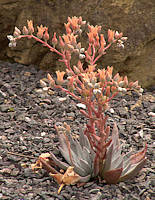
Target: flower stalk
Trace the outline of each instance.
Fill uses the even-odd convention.
[[[56,81],[49,73],[47,76],[49,84],[49,88],[57,88],[71,96],[85,106],[86,109],[80,109],[80,111],[87,119],[87,123],[85,129],[80,131],[79,136],[79,140],[74,140],[69,126],[65,123],[60,127],[55,126],[57,131],[60,143],[60,151],[67,163],[61,161],[55,157],[52,153],[44,156],[40,156],[36,164],[32,166],[33,170],[44,167],[50,174],[60,185],[59,193],[64,185],[73,184],[80,182],[87,182],[91,178],[98,176],[105,179],[109,183],[115,183],[133,177],[144,165],[146,160],[145,153],[146,155],[147,146],[140,152],[134,155],[122,156],[119,141],[117,125],[115,123],[110,137],[110,126],[107,125],[107,117],[104,112],[110,107],[109,102],[119,94],[123,94],[130,90],[142,91],[141,87],[138,85],[138,81],[134,82],[129,82],[127,76],[121,77],[118,73],[113,77],[113,67],[108,66],[106,69],[101,68],[97,68],[97,61],[106,54],[106,50],[116,43],[118,47],[124,48],[124,43],[128,37],[123,37],[123,34],[109,29],[107,35],[107,42],[101,30],[102,26],[92,26],[82,20],[82,17],[72,17],[68,17],[68,21],[65,25],[66,33],[61,36],[57,36],[55,32],[51,40],[48,32],[48,28],[41,25],[36,27],[38,31],[36,35],[34,33],[34,29],[32,20],[27,21],[28,25],[23,27],[22,32],[16,27],[13,35],[7,36],[10,41],[9,47],[15,47],[17,40],[24,38],[33,39],[40,43],[51,51],[59,55],[60,57],[59,61],[64,63],[65,67],[65,71],[56,71],[57,76]],[[86,26],[88,31],[86,35],[88,36],[88,47],[83,47],[80,41],[83,31]],[[77,56],[78,61],[75,66],[71,64],[73,54]],[[55,168],[55,166],[67,171],[63,174],[59,173]],[[46,84],[42,79],[41,84],[43,88]],[[87,67],[84,69],[84,63],[87,63]]]

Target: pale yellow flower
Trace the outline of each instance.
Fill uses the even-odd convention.
[[[59,69],[57,72],[56,70],[57,80],[57,84],[61,84],[59,85],[63,84],[63,80],[64,82],[63,78],[65,74],[65,72],[64,71],[60,72]]]

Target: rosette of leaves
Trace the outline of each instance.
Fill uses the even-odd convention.
[[[86,135],[85,135],[81,132],[79,136],[79,139],[75,138],[71,135],[70,127],[65,122],[63,126],[56,126],[56,129],[58,133],[59,138],[60,146],[59,148],[62,155],[67,162],[67,163],[61,161],[57,159],[54,155],[55,154],[51,154],[52,159],[56,164],[56,165],[62,169],[66,170],[69,166],[73,166],[74,167],[74,171],[81,177],[80,180],[80,182],[87,182],[90,178],[94,176],[94,165],[95,153],[92,149],[89,141]]]
[[[145,148],[141,151],[135,154],[134,154],[131,152],[123,156],[122,154],[121,156],[121,150],[122,152],[121,146],[119,141],[118,130],[116,123],[115,122],[112,132],[112,140],[110,145],[108,146],[105,158],[103,164],[102,169],[100,173],[101,177],[105,179],[107,183],[112,184],[114,184],[121,181],[124,181],[135,176],[143,167],[146,162],[146,158],[147,159],[145,156],[147,149],[147,145],[145,145]]]

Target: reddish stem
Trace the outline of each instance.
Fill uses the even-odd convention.
[[[63,56],[63,54],[54,48],[44,41],[33,35],[20,35],[20,36],[15,39],[17,39],[26,38],[24,37],[31,38],[32,38],[41,43],[45,46],[49,48],[51,51],[56,53],[61,56]]]
[[[99,54],[95,59],[92,64],[93,66],[97,61],[97,60],[105,54],[106,54],[105,50],[106,51],[110,46],[118,40],[116,38],[113,42],[108,44],[103,50],[103,52],[105,52],[104,54]]]
[[[73,93],[68,90],[64,88],[60,85],[55,85],[55,88],[59,88],[60,89],[64,92],[71,95],[73,97],[77,100],[81,102],[81,98],[80,98]]]
[[[96,53],[94,45],[92,46],[93,52],[93,53],[90,64],[93,65],[93,63],[96,64],[93,62],[95,57],[95,53]]]

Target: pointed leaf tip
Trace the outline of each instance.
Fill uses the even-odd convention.
[[[136,164],[145,158],[145,157],[147,150],[147,144],[145,144],[145,146],[143,150],[135,154],[130,157],[131,161],[132,164]]]

